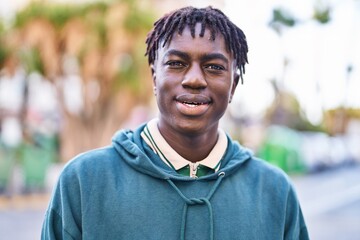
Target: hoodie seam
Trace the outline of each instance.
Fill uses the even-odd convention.
[[[50,211],[51,211],[59,217],[62,223],[62,217],[62,216],[57,210],[52,207],[51,209],[50,207]],[[62,224],[62,228],[65,233],[71,237],[71,239],[75,240],[76,238],[71,234],[70,233],[63,225],[64,224]]]

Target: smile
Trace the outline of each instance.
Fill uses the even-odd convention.
[[[175,100],[184,104],[193,105],[200,105],[209,104],[211,103],[211,99],[207,96],[202,94],[181,94],[175,98]]]
[[[182,114],[192,116],[196,116],[204,114],[209,108],[211,104],[211,99],[208,97],[204,95],[194,94],[184,94],[179,96],[175,99],[177,103],[177,105],[176,103],[177,108]]]
[[[209,103],[195,102],[181,102],[181,103],[186,105],[190,107],[196,107],[200,105],[208,104]]]

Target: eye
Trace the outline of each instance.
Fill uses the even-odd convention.
[[[186,66],[183,62],[179,61],[169,61],[164,64],[172,68],[181,68]]]
[[[206,65],[205,68],[206,69],[213,71],[220,71],[225,70],[225,67],[222,66],[217,64],[208,64],[210,65]]]

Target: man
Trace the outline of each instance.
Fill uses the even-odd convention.
[[[187,239],[257,239],[309,239],[298,201],[291,184],[283,172],[252,156],[250,152],[234,141],[219,128],[219,121],[231,100],[239,80],[244,72],[248,49],[245,35],[220,11],[210,7],[202,9],[187,7],[175,11],[158,20],[147,38],[147,53],[152,73],[155,94],[160,112],[159,117],[141,126],[134,131],[122,130],[115,135],[111,146],[85,153],[72,160],[63,170],[46,214],[41,239],[152,239],[156,240]]]

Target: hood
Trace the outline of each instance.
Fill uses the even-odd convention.
[[[112,139],[112,144],[120,156],[123,161],[138,171],[156,178],[188,181],[192,181],[195,179],[177,174],[174,174],[173,170],[167,169],[154,163],[145,153],[143,145],[144,143],[140,134],[143,130],[146,124],[144,124],[134,131],[128,130],[122,130],[117,132]],[[228,146],[220,167],[219,171],[216,173],[201,177],[196,179],[217,179],[219,172],[224,172],[226,177],[230,175],[245,163],[251,159],[252,154],[250,150],[243,147],[237,142],[233,141],[228,136]]]
[[[233,173],[244,164],[251,159],[250,151],[242,147],[236,142],[231,141],[228,135],[228,146],[225,154],[222,160],[221,166],[218,172],[205,176],[194,179],[190,177],[181,175],[169,168],[165,169],[164,164],[156,164],[156,160],[153,160],[145,154],[144,143],[140,135],[146,125],[144,124],[134,131],[124,130],[118,132],[115,135],[112,142],[114,147],[120,156],[122,160],[139,172],[158,178],[165,180],[184,201],[183,213],[182,213],[180,233],[180,240],[185,240],[188,208],[195,205],[204,205],[208,208],[209,238],[207,239],[214,240],[214,224],[213,209],[211,201],[212,197],[219,187],[223,179]],[[175,183],[175,181],[195,181],[198,180],[215,180],[207,195],[199,198],[187,197]],[[153,155],[154,159],[157,156]]]

